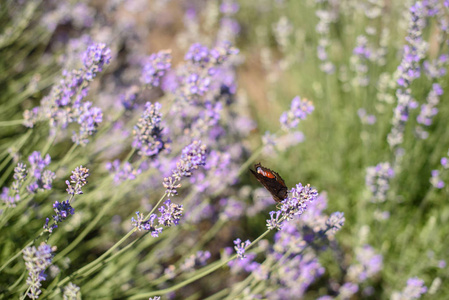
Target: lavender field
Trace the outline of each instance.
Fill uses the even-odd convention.
[[[449,218],[449,136],[447,132],[449,116],[449,0],[401,1],[375,0],[113,0],[79,1],[5,0],[0,7],[0,299],[320,299],[449,299]]]

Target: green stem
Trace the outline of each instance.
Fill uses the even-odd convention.
[[[1,121],[0,123],[0,127],[5,127],[10,126],[21,125],[23,122],[23,120],[12,120],[10,121]]]
[[[237,254],[236,254],[224,261],[220,261],[215,265],[213,267],[207,268],[207,270],[196,275],[184,281],[169,288],[157,291],[135,295],[127,299],[133,300],[134,299],[141,299],[159,295],[163,295],[177,290],[178,289],[187,285],[215,271],[224,266],[229,262],[236,258],[237,258]]]

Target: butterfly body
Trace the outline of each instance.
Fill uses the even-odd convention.
[[[279,174],[269,169],[264,167],[259,163],[255,165],[255,170],[250,170],[259,182],[269,191],[273,198],[277,202],[281,202],[287,198],[287,192],[288,190],[283,179],[281,178]]]

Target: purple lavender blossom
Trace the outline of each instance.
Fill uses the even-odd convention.
[[[40,282],[46,280],[46,276],[44,272],[51,264],[53,255],[52,254],[56,248],[43,243],[36,249],[34,246],[25,248],[23,251],[23,258],[25,262],[26,267],[29,272],[29,276],[26,281],[30,288],[27,295],[32,299],[38,299],[41,292],[40,288],[42,284]]]
[[[375,250],[369,245],[364,245],[363,247],[356,249],[356,255],[358,263],[351,265],[348,270],[348,275],[350,279],[354,282],[359,283],[363,282],[370,278],[379,273],[383,266],[383,256],[379,254],[376,254]]]
[[[246,249],[245,248],[249,246],[252,243],[248,240],[247,240],[244,242],[242,242],[238,237],[235,241],[234,239],[234,245],[235,243],[234,249],[236,250],[238,258],[242,259],[246,257],[245,254]]]
[[[142,70],[141,80],[143,84],[155,87],[158,87],[160,84],[161,77],[163,77],[171,67],[171,59],[172,59],[170,50],[163,50],[156,53],[151,54],[145,61]]]
[[[402,292],[398,293],[399,292],[393,293],[393,294],[391,298],[393,300],[407,299],[408,300],[414,299],[418,299],[427,292],[427,288],[424,283],[425,282],[417,277],[414,277],[407,280],[407,285]]]
[[[431,173],[430,183],[436,188],[438,189],[442,189],[445,185],[444,181],[441,179],[440,172],[439,170],[432,170]]]
[[[44,159],[38,151],[35,151],[27,158],[30,163],[30,167],[28,173],[32,175],[36,180],[30,183],[27,187],[28,192],[33,194],[37,192],[38,189],[50,190],[52,186],[52,182],[56,177],[55,173],[49,170],[44,169],[51,163],[51,159],[48,153]]]
[[[53,86],[49,94],[41,100],[40,106],[36,107],[29,111],[24,111],[24,125],[28,127],[33,127],[36,122],[43,121],[48,121],[50,125],[50,132],[53,136],[58,128],[65,129],[71,123],[77,123],[81,126],[79,132],[72,135],[72,140],[77,144],[84,146],[89,142],[87,138],[95,133],[99,123],[102,121],[102,113],[100,109],[96,107],[92,107],[92,103],[88,102],[83,102],[89,91],[89,84],[99,71],[101,72],[105,64],[109,64],[111,58],[110,49],[105,46],[105,44],[91,44],[83,55],[83,67],[77,70],[63,70],[61,80]]]
[[[359,288],[360,287],[356,284],[352,282],[347,282],[341,286],[339,290],[339,298],[344,299],[350,299],[354,294],[358,292]]]
[[[313,202],[318,196],[317,190],[313,188],[308,184],[304,187],[300,182],[295,187],[290,190],[287,198],[282,203],[281,209],[282,213],[282,218],[287,221],[291,220],[295,216],[300,216],[306,209],[309,202]]]
[[[137,215],[137,219],[133,218],[132,216],[131,221],[132,225],[140,231],[143,230],[150,231],[153,238],[154,237],[158,237],[161,232],[162,232],[163,228],[159,227],[155,224],[155,220],[157,220],[157,215],[155,214],[151,214],[148,220],[144,221],[144,216],[140,214],[137,210],[136,215]]]
[[[158,223],[165,226],[169,227],[173,225],[178,225],[178,224],[183,212],[183,207],[184,206],[173,203],[172,204],[170,199],[169,199],[164,202],[164,205],[166,206],[162,206],[158,209],[161,215],[158,219]]]
[[[225,15],[231,16],[237,13],[240,7],[239,6],[238,2],[233,0],[223,0],[220,6],[220,11]]]
[[[28,158],[28,160],[30,164],[29,173],[34,177],[38,179],[40,179],[44,169],[51,163],[51,158],[49,154],[46,154],[45,158],[41,156],[40,152],[36,151],[34,151]]]
[[[327,221],[326,220],[326,225],[329,231],[332,235],[334,234],[341,229],[345,222],[344,212],[335,212],[333,213],[332,213]]]
[[[195,254],[193,254],[186,258],[182,264],[181,263],[180,269],[185,272],[191,272],[195,270],[195,267],[204,266],[205,266],[207,261],[211,256],[211,255],[209,251],[199,251]]]
[[[68,200],[61,202],[61,203],[57,201],[53,204],[53,208],[56,214],[52,216],[53,220],[53,224],[49,226],[49,218],[46,218],[46,221],[44,227],[45,230],[51,233],[53,232],[53,230],[57,228],[59,223],[65,220],[69,215],[73,215],[75,214],[75,210],[74,209],[71,205],[69,200]]]
[[[365,35],[361,35],[357,37],[356,46],[353,50],[353,54],[350,59],[351,65],[354,70],[356,74],[355,82],[360,86],[367,86],[369,83],[369,78],[367,74],[369,70],[368,67],[368,60],[370,59],[372,50],[367,47],[368,40]]]
[[[206,162],[206,146],[199,141],[194,141],[183,149],[181,156],[177,164],[177,168],[172,171],[172,176],[164,178],[163,186],[167,189],[165,193],[169,196],[177,194],[176,188],[181,187],[180,181],[182,177],[189,177],[192,175],[192,171],[199,168],[199,166],[204,166]]]
[[[134,138],[132,146],[138,150],[138,154],[142,156],[153,157],[157,156],[162,150],[170,148],[170,142],[166,139],[163,138],[162,118],[162,114],[160,112],[161,106],[157,101],[154,105],[148,101],[145,105],[145,110],[138,122],[134,127],[133,134]]]
[[[93,107],[91,102],[87,101],[75,109],[73,113],[73,120],[75,121],[80,125],[79,132],[74,131],[72,137],[72,141],[76,144],[83,146],[87,145],[89,142],[88,137],[95,134],[99,125],[103,120],[103,114],[101,109],[97,107]]]
[[[443,95],[443,90],[439,84],[436,83],[432,85],[432,88],[428,95],[425,103],[421,105],[421,109],[420,113],[417,117],[417,122],[424,126],[431,126],[433,117],[438,113],[438,108],[435,107],[439,104],[439,96]],[[421,127],[420,130],[424,131]],[[428,134],[423,136],[427,137]]]
[[[423,63],[424,71],[427,77],[431,79],[437,79],[443,77],[447,72],[447,66],[449,62],[449,58],[447,54],[442,54],[436,59],[432,61],[425,60]]]
[[[75,169],[70,177],[71,180],[66,180],[66,183],[68,187],[66,190],[67,191],[69,195],[74,195],[83,194],[83,193],[81,189],[87,182],[87,178],[90,174],[89,175],[89,170],[81,165],[81,166],[75,168]]]
[[[395,148],[403,142],[403,133],[405,129],[405,123],[407,122],[409,115],[409,110],[413,108],[413,101],[409,87],[413,80],[420,76],[420,60],[424,57],[427,46],[426,42],[422,38],[422,31],[425,26],[425,12],[422,3],[418,1],[410,7],[410,22],[406,39],[409,44],[404,46],[402,60],[397,69],[396,75],[397,79],[397,83],[400,87],[396,92],[397,100],[398,98],[397,105],[394,110],[394,114],[392,122],[392,128],[387,138],[390,147]]]
[[[361,108],[357,111],[357,113],[363,125],[364,124],[371,125],[375,124],[376,120],[376,117],[373,115],[369,115],[367,114],[365,109]]]
[[[111,59],[111,50],[103,43],[99,43],[97,44],[93,44],[89,46],[83,56],[84,73],[84,79],[87,81],[92,81],[96,74],[102,71],[105,64],[109,64]]]
[[[243,201],[238,201],[234,199],[230,199],[224,198],[219,200],[219,204],[223,211],[221,212],[220,217],[221,218],[225,220],[236,220],[240,218],[244,213],[245,209],[244,203],[241,202]]]
[[[280,118],[280,122],[283,129],[288,131],[297,127],[300,121],[305,119],[314,109],[313,103],[306,99],[302,99],[297,95],[292,101],[290,110],[282,114]]]
[[[134,168],[131,163],[127,162],[125,162],[121,168],[120,163],[121,165],[120,160],[117,159],[112,162],[113,163],[109,162],[106,164],[106,169],[112,174],[114,175],[114,182],[118,184],[119,183],[129,180],[134,180],[140,174],[142,170],[139,168]]]
[[[15,207],[17,202],[20,201],[20,189],[22,185],[26,179],[28,172],[26,165],[22,163],[18,163],[18,164],[14,169],[14,174],[13,176],[14,180],[11,185],[11,188],[3,187],[2,192],[0,195],[0,199],[9,207]],[[48,182],[46,182],[45,186],[48,187]],[[49,176],[45,176],[44,178],[49,178]],[[51,182],[50,187],[51,189]]]
[[[280,219],[281,213],[283,212],[279,211],[272,211],[269,213],[271,219],[266,221],[267,223],[267,227],[269,230],[278,229],[276,230],[281,230],[283,225],[281,220]]]
[[[367,187],[369,188],[372,194],[371,202],[384,202],[386,199],[386,195],[389,188],[389,184],[390,180],[394,177],[394,172],[389,163],[385,161],[384,163],[380,163],[374,167],[367,167],[367,174],[365,179]]]

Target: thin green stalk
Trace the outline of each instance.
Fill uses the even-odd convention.
[[[117,193],[116,196],[112,199],[106,203],[105,207],[97,214],[94,220],[90,222],[88,226],[79,234],[75,240],[62,251],[57,255],[55,256],[54,261],[56,261],[64,257],[76,247],[84,238],[97,224],[102,218],[109,209],[115,204],[116,200],[119,197]]]
[[[230,288],[226,288],[222,290],[209,297],[208,297],[203,300],[212,300],[223,299],[224,296],[228,294],[229,294],[230,290]]]
[[[20,125],[23,123],[23,119],[19,120],[3,121],[0,122],[0,127],[4,127]]]
[[[110,248],[103,254],[95,260],[78,270],[74,272],[70,275],[66,277],[57,284],[55,288],[57,288],[61,287],[67,283],[75,278],[82,277],[92,268],[93,268],[98,264],[99,264],[106,259],[105,258],[121,244],[130,236],[137,230],[135,229],[134,229],[129,232],[120,240]],[[42,297],[43,297],[52,291],[49,290],[48,292],[43,294]],[[56,295],[57,290],[53,291],[52,296]]]
[[[207,270],[189,278],[189,279],[186,280],[169,288],[157,291],[146,293],[141,294],[130,297],[128,299],[132,300],[137,299],[142,299],[154,296],[167,294],[187,285],[197,280],[202,278],[207,275],[215,271],[224,266],[229,262],[236,258],[237,258],[237,254],[236,254],[224,261],[220,262],[212,267],[207,269]]]

